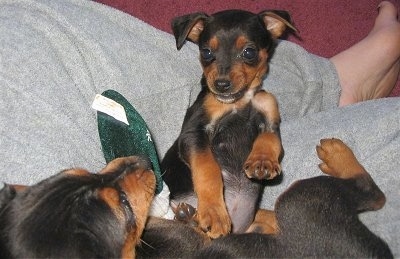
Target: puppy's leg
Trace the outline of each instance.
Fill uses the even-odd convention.
[[[321,139],[320,144],[316,148],[318,157],[323,161],[318,165],[321,171],[329,175],[339,178],[346,179],[353,178],[359,175],[365,174],[366,171],[356,158],[351,149],[340,140],[338,139]]]
[[[323,139],[317,147],[317,153],[322,162],[320,167],[328,176],[320,176],[296,181],[284,192],[279,196],[275,205],[275,211],[279,228],[279,238],[284,241],[284,257],[314,257],[355,258],[368,258],[372,257],[383,258],[392,258],[390,250],[385,242],[373,233],[359,220],[358,215],[359,211],[376,210],[383,206],[385,199],[384,195],[355,157],[352,151],[341,141],[337,139]]]
[[[192,224],[194,215],[195,215],[196,211],[196,209],[192,206],[191,205],[184,202],[182,202],[177,205],[172,204],[172,209],[175,215],[174,219],[182,222]]]
[[[223,194],[223,182],[220,168],[214,157],[210,148],[207,148],[202,151],[192,152],[190,159],[190,164],[192,172],[193,186],[198,199],[197,213],[195,215],[195,219],[198,223],[200,228],[207,233],[209,237],[216,238],[229,233],[231,229],[231,221],[225,205]]]
[[[260,134],[256,139],[253,145],[251,152],[248,157],[244,165],[244,169],[246,174],[249,178],[264,179],[272,179],[281,173],[281,168],[279,162],[279,158],[281,151],[281,146],[279,137],[275,134],[266,132]]]
[[[253,222],[250,226],[246,231],[248,233],[253,233],[272,234],[277,234],[279,230],[277,221],[276,216],[274,211],[259,209],[256,214]]]
[[[358,190],[360,195],[354,199],[358,201],[358,211],[367,210],[377,210],[383,207],[386,200],[385,196],[362,165],[359,163],[351,149],[339,139],[322,139],[316,148],[318,157],[323,161],[318,165],[322,172],[335,177],[345,179],[352,179],[355,181],[355,185]]]
[[[264,179],[272,179],[279,175],[281,171],[279,160],[283,151],[280,138],[279,126],[280,122],[280,116],[277,101],[273,95],[264,91],[260,91],[253,97],[252,102],[253,107],[264,115],[266,121],[263,125],[259,125],[261,132],[254,142],[252,149],[247,159],[244,164],[244,169],[246,174],[249,178]]]

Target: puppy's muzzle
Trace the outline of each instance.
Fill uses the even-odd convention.
[[[217,79],[216,81],[215,79],[214,85],[215,89],[220,93],[226,93],[230,91],[232,87],[231,82],[229,80],[223,79]]]

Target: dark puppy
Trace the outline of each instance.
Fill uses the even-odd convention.
[[[358,213],[365,211],[381,209],[385,202],[385,196],[370,176],[359,163],[350,149],[341,141],[337,139],[324,139],[317,148],[318,155],[322,162],[319,169],[331,176],[323,176],[297,181],[280,196],[275,204],[276,222],[278,233],[269,235],[252,233],[244,234],[233,234],[213,240],[209,243],[204,241],[204,237],[190,227],[180,227],[180,235],[176,234],[174,239],[168,234],[178,227],[174,224],[164,223],[163,227],[158,229],[157,236],[147,235],[145,230],[142,238],[155,246],[144,248],[148,255],[154,255],[168,257],[177,257],[184,254],[183,257],[212,258],[321,258],[329,257],[334,258],[393,258],[391,251],[385,242],[369,230],[358,218]],[[156,240],[168,240],[173,249],[166,249],[158,242],[152,242]],[[197,245],[198,246],[180,246],[184,242]],[[203,244],[203,249],[197,250],[199,244]],[[161,223],[157,223],[152,227],[156,227]]]
[[[188,224],[173,220],[168,220],[160,218],[149,217],[141,239],[142,242],[136,247],[136,254],[137,258],[192,258],[196,252],[200,250],[210,243],[210,239],[204,232],[197,230]]]
[[[322,176],[298,181],[279,197],[275,205],[275,210],[279,232],[275,235],[250,234],[232,235],[217,240],[209,247],[200,252],[198,256],[204,258],[272,257],[277,258],[312,257],[321,258],[325,257],[338,258],[393,258],[391,251],[385,242],[369,230],[359,219],[357,214],[362,211],[377,210],[384,206],[385,196],[377,186],[371,177],[359,163],[350,149],[342,141],[335,139],[328,140],[322,140],[317,149],[318,156],[324,162],[320,164],[320,170],[334,177]]]
[[[74,169],[66,170],[33,186],[24,188],[7,185],[0,191],[0,258],[35,258],[39,257],[54,258],[115,258],[119,257],[130,258],[135,257],[135,245],[139,242],[153,196],[155,188],[155,177],[150,168],[150,163],[141,158],[136,157],[118,158],[111,162],[98,174],[92,174],[82,169]]]
[[[261,89],[262,81],[268,69],[268,60],[274,48],[274,40],[284,32],[287,26],[294,29],[290,22],[290,16],[285,11],[266,11],[256,14],[239,10],[228,10],[210,16],[204,13],[195,13],[173,19],[172,26],[179,50],[187,39],[198,44],[200,52],[200,61],[203,68],[202,89],[194,104],[187,111],[179,137],[162,160],[163,178],[170,189],[173,203],[185,202],[197,208],[196,219],[199,225],[210,237],[215,238],[230,232],[243,232],[250,226],[257,210],[257,204],[262,188],[260,180],[273,178],[280,174],[280,160],[282,153],[279,128],[280,116],[275,96]]]

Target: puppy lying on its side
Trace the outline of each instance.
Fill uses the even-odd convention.
[[[277,232],[271,235],[254,233],[240,234],[233,234],[205,243],[204,233],[199,233],[188,225],[185,227],[164,221],[149,222],[142,237],[145,242],[137,251],[139,256],[174,257],[223,258],[302,258],[306,257],[359,258],[371,257],[384,258],[394,258],[387,244],[367,228],[358,218],[358,213],[362,211],[375,210],[382,208],[385,202],[385,196],[370,176],[359,163],[350,149],[341,141],[337,139],[323,139],[317,149],[318,156],[322,161],[320,168],[327,176],[321,176],[297,181],[284,192],[278,199],[275,206]]]
[[[137,157],[120,158],[111,162],[98,174],[91,174],[81,169],[66,170],[31,187],[25,187],[6,185],[0,192],[0,258],[30,258],[37,257],[68,258],[103,258],[162,257],[236,258],[241,257],[371,257],[393,258],[391,251],[385,242],[369,230],[358,218],[358,212],[379,209],[385,204],[385,196],[357,160],[351,150],[342,142],[336,139],[325,139],[317,148],[318,157],[322,160],[320,167],[323,172],[331,176],[321,176],[298,181],[279,197],[275,205],[276,233],[270,235],[253,233],[245,234],[233,234],[211,241],[206,234],[189,225],[174,221],[150,218],[143,230],[155,188],[155,178],[147,161]]]
[[[107,165],[99,174],[94,174],[82,169],[72,169],[63,171],[33,186],[25,187],[6,185],[0,192],[0,258],[35,258],[39,257],[56,258],[135,258],[135,246],[139,241],[148,213],[149,207],[155,191],[155,177],[147,160],[137,157],[128,157],[114,160]]]

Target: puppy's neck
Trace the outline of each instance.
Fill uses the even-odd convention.
[[[205,98],[203,106],[211,124],[213,124],[219,119],[226,114],[230,113],[234,113],[243,108],[247,106],[251,101],[258,89],[249,89],[243,96],[243,97],[236,101],[232,103],[224,103],[220,101],[210,92],[208,92]]]

